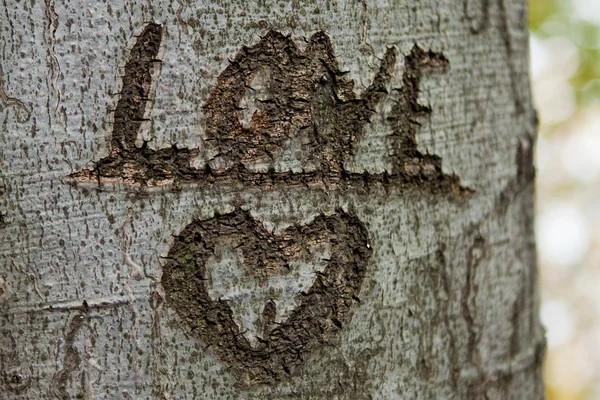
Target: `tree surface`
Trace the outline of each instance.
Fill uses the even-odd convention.
[[[537,267],[533,234],[533,148],[537,123],[529,93],[526,13],[523,0],[405,1],[390,0],[278,2],[229,0],[89,2],[5,0],[0,8],[0,398],[13,399],[543,399],[541,367],[545,345],[538,317]]]

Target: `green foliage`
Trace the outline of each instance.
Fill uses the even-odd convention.
[[[576,8],[572,1],[566,0],[529,0],[529,22],[531,33],[540,38],[547,38],[561,36],[569,40],[577,47],[579,62],[578,68],[569,81],[574,89],[578,107],[583,107],[600,98],[600,21],[587,21],[575,12]],[[598,0],[586,0],[592,3]]]
[[[547,311],[557,304],[564,305],[570,317],[570,322],[554,313],[546,314],[548,346],[544,369],[547,400],[585,400],[600,399],[600,375],[595,361],[598,357],[594,346],[600,324],[597,314],[588,315],[586,309],[598,307],[597,288],[583,289],[579,282],[585,281],[588,273],[596,276],[600,262],[596,249],[600,239],[593,227],[598,226],[593,211],[599,197],[600,171],[596,153],[600,113],[600,0],[529,0],[529,25],[532,38],[532,72],[534,95],[541,122],[538,140],[536,198],[538,221],[550,221],[553,226],[560,226],[560,210],[572,210],[573,214],[563,226],[580,223],[582,227],[579,240],[582,247],[580,260],[560,266],[548,249],[571,234],[558,230],[553,240],[541,233],[551,225],[538,224],[537,239],[539,253],[543,303],[549,304]],[[567,324],[572,331],[561,341],[551,339]]]
[[[541,25],[551,16],[557,12],[558,8],[557,2],[554,0],[529,0],[529,21],[530,29],[534,31],[539,30]]]

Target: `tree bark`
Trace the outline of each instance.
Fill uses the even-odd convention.
[[[5,0],[1,5],[0,114],[0,398],[49,399],[184,399],[543,399],[541,368],[545,344],[538,316],[537,268],[533,232],[533,149],[537,124],[529,90],[526,9],[523,0],[406,1],[386,0],[314,0],[305,2],[223,1],[90,2]]]

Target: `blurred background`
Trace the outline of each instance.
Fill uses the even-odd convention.
[[[548,400],[600,400],[600,0],[529,0],[531,41],[531,64],[534,98],[541,122],[536,152],[537,174],[537,213],[536,232],[541,273],[542,297],[541,318],[547,330],[548,350],[544,370]]]

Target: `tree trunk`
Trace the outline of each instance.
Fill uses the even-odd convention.
[[[526,10],[523,0],[405,1],[398,0],[255,2],[225,1],[90,2],[5,0],[1,7],[0,110],[0,398],[194,399],[541,399],[544,338],[538,319],[537,269],[533,233],[533,148],[536,124],[528,83]]]

